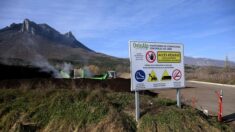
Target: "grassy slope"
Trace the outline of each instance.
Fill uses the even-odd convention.
[[[71,90],[67,89],[33,89],[29,90],[23,89],[0,89],[0,131],[10,131],[8,130],[17,131],[37,130],[46,131],[109,131],[113,130],[118,131],[173,131],[220,131],[221,129],[227,131],[232,131],[227,125],[216,122],[216,118],[209,118],[202,116],[201,112],[185,106],[181,110],[175,106],[175,102],[167,99],[161,99],[154,97],[155,98],[145,95],[141,95],[141,110],[142,116],[138,125],[135,121],[134,116],[134,95],[130,93],[115,92],[107,90],[91,90],[89,88],[81,90],[75,89]],[[151,106],[149,102],[153,103]]]

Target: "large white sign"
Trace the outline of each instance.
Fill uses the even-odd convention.
[[[184,66],[184,54],[183,45],[181,44],[165,43],[151,42],[133,41],[129,41],[129,47],[131,66],[131,90],[134,91],[152,89],[178,88],[182,88],[185,87]]]

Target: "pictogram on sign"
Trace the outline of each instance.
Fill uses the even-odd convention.
[[[145,79],[145,72],[143,70],[139,70],[137,71],[136,71],[135,75],[135,79],[139,82],[143,82]]]
[[[151,82],[156,82],[158,80],[155,72],[152,70],[150,74],[148,76],[148,80],[146,81]]]
[[[148,51],[146,54],[146,59],[149,63],[153,63],[156,59],[156,54],[152,51]]]
[[[172,73],[172,76],[175,81],[176,79],[176,81],[181,79],[182,75],[181,71],[179,69],[175,69]]]
[[[163,81],[167,80],[171,80],[171,77],[167,71],[168,70],[165,70],[162,76],[161,80]]]

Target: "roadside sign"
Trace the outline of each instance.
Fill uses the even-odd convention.
[[[183,45],[181,44],[165,43],[153,42],[133,41],[129,41],[130,58],[131,64],[131,90],[134,91],[153,89],[179,88],[181,88],[185,87],[184,66],[184,58]]]

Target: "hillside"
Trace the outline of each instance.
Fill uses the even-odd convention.
[[[76,39],[71,32],[63,34],[60,33],[46,24],[37,24],[27,19],[25,19],[23,23],[17,24],[12,24],[8,27],[4,28],[0,30],[0,57],[5,59],[10,58],[21,59],[21,60],[33,62],[38,60],[47,59],[63,60],[78,61],[89,61],[90,58],[112,58],[116,59],[116,58],[99,53],[97,53],[87,47]]]
[[[100,66],[105,66],[109,69],[113,69],[119,65],[121,66],[124,65],[128,66],[129,62],[128,60],[111,56],[96,52],[87,47],[76,39],[72,33],[70,32],[63,34],[60,33],[48,25],[46,24],[37,24],[27,19],[22,22],[24,23],[14,24],[14,23],[9,26],[4,28],[0,30],[0,62],[4,64],[13,65],[22,65],[26,66],[30,65],[38,67],[47,67],[50,71],[52,67],[59,63],[69,62],[76,65],[81,65],[94,64]]]

